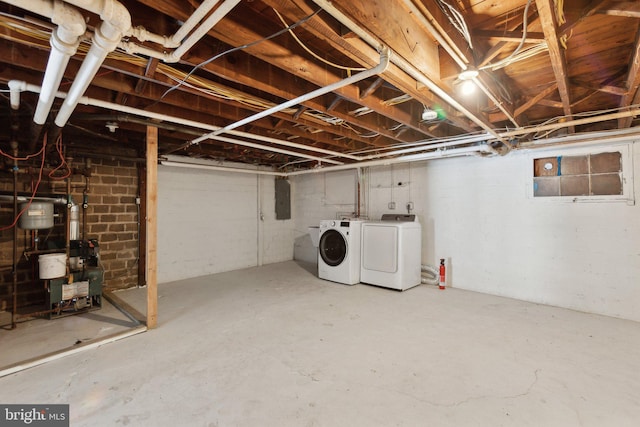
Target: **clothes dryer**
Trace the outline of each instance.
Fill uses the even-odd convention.
[[[383,216],[381,221],[365,222],[362,226],[362,255],[360,277],[362,283],[400,290],[405,290],[421,284],[421,226],[414,215],[396,215],[390,214]]]

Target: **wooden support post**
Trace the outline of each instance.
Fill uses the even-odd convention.
[[[150,329],[157,327],[157,171],[158,149],[158,128],[151,126],[147,126],[146,143],[146,183],[147,187],[146,196],[147,217],[146,215],[147,233],[147,269],[146,273],[147,281],[147,328]]]

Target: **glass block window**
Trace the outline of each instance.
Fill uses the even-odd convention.
[[[533,197],[580,197],[603,196],[620,196],[624,195],[623,182],[623,160],[621,151],[613,151],[590,154],[572,155],[565,155],[537,158],[533,159]]]

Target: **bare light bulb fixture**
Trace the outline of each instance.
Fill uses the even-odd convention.
[[[478,78],[479,72],[476,68],[469,68],[462,71],[458,76],[458,78],[461,82],[460,89],[462,94],[466,96],[474,93],[476,89],[476,84],[474,83],[474,79]]]

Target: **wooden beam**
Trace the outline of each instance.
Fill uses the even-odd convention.
[[[361,99],[365,98],[370,95],[383,84],[384,80],[382,78],[378,77],[376,80],[365,89],[361,91],[360,98]]]
[[[559,29],[558,34],[568,34],[570,31],[587,18],[598,12],[603,5],[610,0],[597,0],[591,3],[588,8],[583,11],[579,18],[574,21],[563,24]]]
[[[629,105],[637,103],[640,96],[640,92],[638,91],[638,87],[640,84],[640,28],[636,31],[635,43],[630,62],[625,86],[629,91],[621,98],[620,107],[628,107]],[[631,124],[633,119],[631,116],[626,118],[622,118],[618,120],[618,128],[628,128]]]
[[[598,92],[602,92],[619,96],[623,96],[628,93],[628,89],[620,87],[609,85],[604,84],[602,85],[598,85],[580,80],[574,79],[570,79],[570,82],[575,85]]]
[[[331,112],[336,109],[339,104],[345,99],[340,96],[336,96],[330,103],[327,107],[326,110],[327,112]]]
[[[370,67],[378,61],[379,53],[365,42],[358,37],[344,38],[339,31],[340,26],[334,19],[324,19],[323,14],[319,14],[305,24],[305,29],[317,37],[326,41],[330,46],[362,66]],[[425,104],[442,104],[442,100],[429,91],[421,90],[416,85],[416,81],[395,65],[391,63],[383,77],[385,81],[402,91],[411,95],[416,99]],[[299,19],[301,15],[308,15],[316,10],[315,6],[310,5],[307,0],[263,0],[263,3],[275,8],[282,14],[288,16],[292,20]],[[447,104],[443,104],[442,107],[452,125],[466,131],[472,131],[477,128],[466,117],[462,117],[452,108]],[[414,116],[411,122],[396,120],[397,123],[402,123],[412,128],[416,122],[420,127],[419,118]],[[370,95],[369,97],[355,103],[363,104],[369,98],[374,98],[378,101],[377,97]],[[425,130],[420,126],[421,131]]]
[[[134,89],[135,93],[141,93],[145,87],[148,79],[153,79],[156,70],[159,63],[159,60],[156,58],[150,58],[145,69],[144,75],[147,79],[139,79]]]
[[[598,10],[598,14],[604,14],[614,16],[626,17],[633,18],[640,18],[640,2],[636,1],[620,1],[611,3],[609,7]]]
[[[147,198],[146,194],[147,190],[147,169],[146,164],[139,163],[138,166],[139,209],[138,214],[139,215],[138,222],[139,226],[138,245],[139,260],[138,261],[138,286],[142,287],[146,286],[147,250],[146,252],[147,238],[147,222],[142,219],[147,219],[147,207],[146,209]]]
[[[307,106],[301,105],[294,114],[293,117],[296,121],[308,108]]]
[[[567,65],[563,48],[561,46],[557,31],[558,26],[556,21],[555,8],[553,0],[536,0],[536,3],[542,26],[548,46],[551,63],[558,86],[558,90],[562,103],[562,107],[567,120],[571,120],[572,115],[569,88]],[[572,126],[568,129],[570,133],[575,133],[575,127]]]
[[[538,93],[537,95],[530,99],[519,107],[515,109],[514,114],[516,118],[548,96],[557,90],[557,85],[555,83]]]
[[[538,104],[554,108],[563,109],[564,105],[561,101],[557,101],[545,99],[541,99],[538,103]]]
[[[507,32],[496,30],[477,30],[472,33],[477,37],[488,39],[494,41],[498,41],[515,42],[519,43],[522,39],[522,32],[515,31]],[[524,43],[538,43],[545,40],[544,33],[538,32],[527,32],[527,36]]]
[[[485,55],[478,65],[479,68],[487,64],[497,56],[507,47],[511,44],[511,42],[505,41],[500,41],[493,46]],[[539,18],[536,10],[534,10],[529,16],[527,20],[528,26],[537,21]],[[521,24],[508,28],[508,30],[513,31],[519,31],[522,35],[523,26],[523,22],[519,23]]]
[[[146,322],[149,330],[157,327],[157,308],[158,304],[157,289],[157,183],[158,139],[158,131],[157,127],[147,126],[146,139],[147,199],[146,201],[147,209],[147,216],[146,220],[147,228],[147,310]]]

